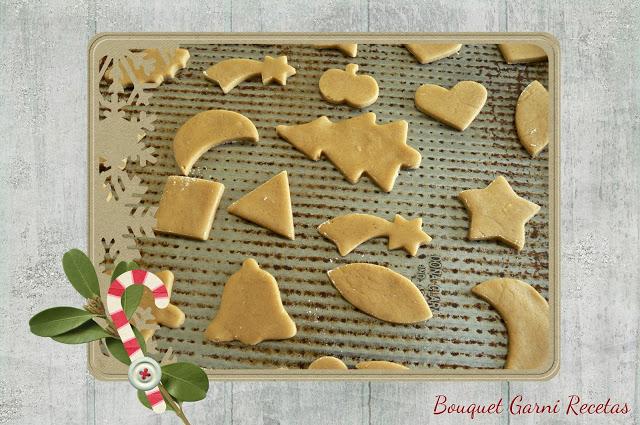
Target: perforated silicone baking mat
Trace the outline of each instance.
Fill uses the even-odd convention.
[[[359,43],[357,58],[346,57],[337,50],[319,50],[308,44],[278,43],[257,44],[185,42],[178,43],[190,52],[189,64],[172,79],[151,90],[148,105],[126,105],[124,114],[154,114],[153,130],[147,130],[142,142],[154,148],[157,162],[143,166],[130,161],[125,169],[149,188],[141,197],[142,206],[157,207],[167,176],[180,175],[170,146],[177,129],[191,116],[208,109],[226,109],[242,113],[255,124],[261,137],[258,144],[240,142],[218,146],[198,159],[190,176],[222,182],[226,187],[208,241],[195,241],[164,235],[131,238],[141,252],[140,265],[150,270],[171,269],[176,277],[172,299],[186,314],[185,325],[179,329],[160,328],[155,334],[159,356],[170,348],[180,358],[207,368],[212,372],[263,369],[305,369],[317,356],[334,355],[351,367],[362,360],[387,360],[401,363],[423,375],[492,373],[501,371],[507,354],[507,331],[497,311],[469,291],[476,284],[494,277],[512,277],[528,282],[549,300],[553,283],[553,185],[554,145],[533,160],[519,143],[514,124],[515,103],[523,89],[534,79],[549,87],[549,62],[508,65],[495,45],[466,41],[458,54],[423,66],[399,43]],[[336,122],[369,111],[376,113],[378,125],[403,118],[409,125],[407,143],[423,154],[420,169],[400,171],[392,193],[385,193],[366,177],[351,185],[327,159],[313,162],[276,135],[275,126],[306,123],[324,115]],[[246,258],[253,258],[278,281],[283,304],[298,326],[298,335],[288,340],[263,342],[254,346],[206,341],[203,333],[218,308],[224,284]],[[410,278],[421,289],[433,312],[432,320],[407,326],[387,323],[364,314],[343,299],[327,278],[327,270],[352,262],[378,263]],[[467,241],[468,213],[457,198],[459,191],[484,187],[499,174],[505,176],[518,194],[542,207],[527,226],[526,245],[520,252],[495,242]],[[423,217],[423,228],[434,240],[413,258],[401,250],[388,251],[386,238],[369,240],[343,258],[333,244],[318,233],[317,226],[328,219],[350,212],[367,213],[390,219],[397,213],[407,217]],[[296,236],[293,242],[227,213],[229,204],[282,170],[288,171]],[[422,114],[414,105],[415,90],[425,82],[450,87],[463,80],[477,81],[485,86],[489,94],[485,107],[468,129],[460,133]],[[246,81],[227,94],[203,76],[203,70],[226,58],[262,59],[266,55],[285,55],[297,72],[285,85],[264,85],[259,81]],[[343,69],[349,63],[358,63],[361,73],[373,76],[381,88],[377,102],[361,110],[326,103],[318,90],[319,77],[329,68]],[[101,235],[93,234],[94,245]],[[103,93],[109,84],[101,82]]]

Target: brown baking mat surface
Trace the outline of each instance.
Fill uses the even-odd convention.
[[[170,147],[176,130],[192,115],[210,109],[229,109],[247,116],[258,127],[260,143],[236,143],[219,146],[206,153],[195,165],[190,176],[218,181],[226,187],[208,242],[202,242],[162,235],[136,241],[142,253],[141,265],[153,271],[169,268],[176,276],[172,299],[187,315],[182,329],[162,328],[155,333],[160,352],[172,347],[179,358],[213,369],[280,368],[304,368],[318,356],[334,355],[352,366],[361,360],[390,360],[412,367],[502,369],[507,351],[507,334],[498,312],[469,292],[474,285],[492,277],[509,276],[524,280],[548,297],[549,268],[548,151],[532,160],[518,142],[513,119],[517,97],[530,81],[538,80],[547,86],[547,64],[506,65],[495,45],[464,45],[458,55],[422,66],[401,45],[359,44],[357,58],[348,58],[333,50],[319,50],[307,45],[181,45],[191,53],[188,67],[153,91],[149,106],[127,108],[156,114],[155,128],[143,140],[157,150],[158,162],[144,167],[128,166],[149,188],[142,203],[157,207],[167,176],[180,174]],[[305,123],[325,114],[334,122],[368,111],[376,112],[379,124],[403,118],[409,122],[408,144],[420,150],[423,157],[420,169],[401,171],[392,192],[386,195],[365,176],[352,186],[328,160],[312,161],[276,135],[275,126]],[[224,283],[250,256],[277,279],[285,308],[297,323],[298,334],[290,340],[263,342],[253,347],[237,343],[215,343],[205,340],[203,333],[218,308]],[[426,297],[433,311],[433,319],[414,325],[388,324],[360,312],[343,299],[329,281],[325,271],[349,262],[369,262],[386,266],[412,279]],[[543,207],[528,224],[526,246],[520,253],[494,242],[467,242],[468,216],[456,195],[464,189],[483,188],[499,173],[505,176],[518,194]],[[319,234],[315,228],[327,219],[350,212],[369,213],[391,220],[397,212],[406,217],[423,217],[425,230],[434,240],[413,258],[401,250],[387,251],[385,238],[368,241],[346,257],[340,257],[335,246]],[[292,242],[225,212],[229,204],[282,170],[288,171],[297,239]],[[449,87],[464,79],[482,83],[488,90],[488,101],[480,114],[465,132],[457,132],[423,115],[414,106],[414,93],[421,84],[432,83]],[[245,81],[225,96],[217,85],[205,79],[201,71],[221,60],[238,57],[261,59],[266,55],[285,55],[298,72],[283,86]],[[347,63],[358,63],[362,74],[373,75],[380,87],[380,96],[375,104],[362,110],[328,104],[321,98],[317,83],[326,68],[344,68]]]

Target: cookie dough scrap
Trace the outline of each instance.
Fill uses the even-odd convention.
[[[548,127],[549,109],[549,96],[548,92],[542,84],[537,81],[533,81],[524,89],[519,98],[516,105],[515,122],[518,135],[520,142],[530,155],[535,158],[549,143]]]
[[[508,64],[514,64],[529,63],[547,61],[547,56],[544,50],[536,45],[532,44],[507,43],[497,45],[503,57]]]
[[[356,364],[356,369],[360,369],[362,370],[366,369],[385,370],[409,370],[409,368],[397,363],[392,362],[388,361],[364,361]]]
[[[276,127],[277,134],[312,160],[319,160],[322,154],[334,164],[352,185],[357,183],[364,172],[384,191],[388,193],[392,190],[400,168],[419,168],[421,160],[421,153],[406,144],[408,125],[406,121],[400,120],[381,125],[376,124],[376,115],[372,113],[365,113],[356,117],[332,123],[325,115],[306,124],[288,126],[280,125]]]
[[[260,76],[264,85],[274,82],[285,87],[288,78],[296,74],[296,69],[288,64],[286,55],[275,58],[266,55],[262,62],[257,60],[240,58],[224,60],[208,68],[204,73],[206,78],[218,84],[221,88],[224,94],[226,94],[242,82],[258,76]]]
[[[291,338],[296,335],[297,331],[296,325],[283,307],[277,282],[273,276],[260,268],[257,262],[253,259],[248,259],[243,262],[242,268],[230,277],[224,287],[219,308],[216,314],[205,333],[206,339],[217,342],[239,341],[245,344],[255,345],[265,340],[279,340]]]
[[[288,178],[287,172],[283,171],[230,205],[227,210],[229,213],[259,225],[276,233],[293,240],[295,239],[295,233],[292,212]]]
[[[154,298],[151,291],[145,289],[141,298],[139,306],[144,309],[149,308],[154,318],[146,321],[147,324],[156,324],[168,327],[174,329],[179,328],[184,324],[185,318],[184,312],[178,307],[170,303],[166,308],[162,309],[156,307]],[[174,276],[172,272],[168,270],[164,270],[157,273],[156,274],[164,284],[170,297],[171,295],[174,282]],[[140,332],[146,342],[155,334],[155,329],[141,329]]]
[[[258,132],[254,124],[246,117],[236,112],[225,110],[208,110],[197,114],[189,119],[178,129],[173,142],[173,151],[175,159],[184,175],[188,175],[196,161],[208,150],[218,145],[231,141],[243,141],[258,142],[259,138]]]
[[[224,185],[220,183],[206,180],[180,176],[169,176],[165,185],[156,215],[156,225],[154,229],[157,232],[201,240],[207,240],[209,235],[218,205],[224,190]]]
[[[427,64],[453,55],[459,52],[463,44],[406,44],[405,46],[410,53],[417,59],[420,64]]]
[[[345,299],[358,309],[378,319],[393,323],[408,324],[426,321],[432,317],[431,311],[425,299],[418,288],[407,278],[385,267],[366,263],[351,263],[326,272],[332,283]]]
[[[459,196],[470,216],[470,223],[468,235],[469,240],[499,240],[511,246],[519,251],[524,247],[525,239],[525,224],[540,210],[539,206],[517,195],[503,176],[499,176],[484,189],[475,189],[462,191]]]
[[[553,361],[553,345],[551,337],[550,308],[546,300],[530,285],[520,280],[505,278],[499,278],[486,281],[472,288],[473,293],[490,303],[499,313],[506,325],[508,336],[508,352],[505,369],[548,371]]]
[[[434,84],[427,84],[420,86],[415,95],[415,103],[417,108],[425,114],[459,131],[463,131],[467,128],[480,112],[487,100],[487,91],[481,84],[471,81],[461,81],[449,90]]]
[[[318,49],[335,49],[341,51],[345,55],[353,58],[357,56],[357,49],[358,45],[354,43],[340,43],[336,44],[315,44],[314,46]]]
[[[174,78],[177,72],[181,69],[185,68],[190,57],[189,50],[180,48],[176,49],[162,49],[152,48],[143,51],[143,60],[151,66],[136,65],[131,57],[127,59],[128,68],[132,71],[139,83],[149,83],[159,85],[167,79]],[[132,87],[134,84],[124,64],[119,64],[120,78],[120,84],[124,87]],[[114,77],[113,69],[109,68],[105,73],[105,79],[112,82]]]
[[[319,81],[319,89],[324,99],[329,102],[335,104],[343,104],[345,103],[354,108],[363,108],[371,105],[377,100],[379,92],[379,88],[375,79],[368,75],[356,75],[358,68],[358,64],[348,64],[344,70],[336,69],[330,69],[324,72]]]
[[[324,356],[317,359],[311,363],[308,367],[308,369],[325,370],[348,370],[347,366],[339,359],[335,357],[331,356]]]
[[[415,256],[419,247],[430,243],[432,238],[422,230],[422,218],[407,220],[400,215],[396,215],[393,222],[368,214],[349,214],[336,217],[321,224],[318,228],[320,234],[334,243],[338,248],[340,255],[344,256],[348,254],[361,244],[371,239],[384,236],[388,237],[388,248],[392,250],[402,248],[410,255]]]

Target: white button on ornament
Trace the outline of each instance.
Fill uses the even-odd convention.
[[[147,391],[152,389],[160,383],[162,373],[160,365],[153,359],[149,357],[141,357],[130,364],[128,374],[128,378],[131,384],[138,390]]]

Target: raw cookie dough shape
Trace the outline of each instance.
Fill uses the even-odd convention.
[[[449,90],[434,84],[426,84],[419,87],[415,95],[415,103],[417,108],[425,114],[443,123],[460,131],[464,131],[477,116],[487,100],[487,91],[481,84],[471,81],[461,81]]]
[[[178,307],[170,303],[165,309],[160,309],[156,307],[152,292],[145,289],[139,304],[140,308],[150,308],[153,318],[145,323],[150,324],[159,324],[174,329],[179,328],[184,324],[185,318],[184,312]],[[174,276],[172,272],[168,270],[164,270],[155,274],[164,284],[170,299],[174,280]],[[155,329],[144,328],[139,331],[146,342],[155,334]]]
[[[366,369],[385,370],[408,370],[409,368],[397,363],[386,361],[364,361],[356,364],[356,369],[360,369],[362,370]]]
[[[549,304],[531,285],[519,280],[506,278],[499,278],[486,281],[472,288],[473,293],[490,303],[499,313],[506,325],[508,336],[508,350],[505,368],[509,369],[546,371],[551,367],[553,356]]]
[[[155,216],[156,222],[155,231],[194,239],[207,240],[209,235],[216,211],[224,189],[224,184],[212,181],[181,176],[169,176],[163,190],[158,209]]]
[[[422,231],[422,218],[407,220],[396,214],[393,223],[376,216],[365,214],[349,214],[336,217],[321,224],[317,229],[320,234],[334,243],[338,248],[340,255],[344,256],[348,254],[361,244],[373,238],[385,236],[389,239],[387,247],[391,250],[402,248],[410,255],[415,256],[419,247],[431,242],[432,238],[426,233]]]
[[[143,50],[144,55],[142,59],[153,61],[153,67],[147,72],[143,66],[136,66],[131,58],[127,58],[128,66],[140,83],[149,83],[159,85],[167,79],[174,78],[178,70],[185,68],[190,56],[189,51],[181,48],[175,49],[170,57],[156,48]],[[120,65],[120,84],[124,87],[133,87],[133,82],[121,63]],[[113,71],[110,67],[105,73],[105,79],[108,81],[113,81]]]
[[[287,171],[283,171],[270,179],[230,205],[227,210],[229,213],[259,225],[294,241],[295,236]]]
[[[459,195],[459,199],[463,202],[470,216],[470,223],[468,235],[469,240],[499,240],[511,246],[519,251],[524,247],[525,239],[525,224],[540,210],[539,206],[517,195],[503,176],[499,176],[484,189],[475,189],[462,191]]]
[[[406,44],[405,46],[410,53],[417,59],[419,63],[424,64],[430,63],[458,53],[462,46],[462,44],[437,44]]]
[[[543,85],[537,81],[532,81],[523,91],[519,97],[516,105],[515,120],[517,132],[520,142],[530,155],[535,158],[549,143],[548,130],[549,104],[549,94]]]
[[[345,103],[354,108],[363,108],[372,104],[377,100],[379,92],[378,84],[374,78],[368,75],[356,75],[358,68],[358,64],[348,64],[345,70],[335,69],[330,69],[324,72],[319,81],[319,89],[324,99],[329,102],[335,104],[341,104]]]
[[[345,55],[353,58],[357,56],[357,44],[353,43],[339,43],[337,44],[317,44],[313,45],[318,49],[335,49],[341,51]]]
[[[508,64],[514,64],[529,63],[547,61],[547,56],[544,50],[536,45],[530,44],[507,43],[498,45],[500,51],[503,57]]]
[[[173,150],[176,161],[184,175],[188,175],[195,162],[206,152],[213,147],[232,140],[257,142],[259,137],[256,127],[248,118],[236,112],[224,110],[208,110],[197,114],[189,119],[178,129],[173,142]]]
[[[260,268],[257,262],[253,259],[248,259],[243,262],[241,269],[230,277],[224,287],[218,311],[205,332],[206,339],[217,342],[239,341],[245,344],[255,345],[264,340],[278,340],[291,338],[296,335],[297,330],[294,322],[283,307],[277,282],[273,276]]]
[[[208,68],[204,73],[206,78],[215,82],[220,86],[224,94],[226,94],[242,82],[254,77],[261,76],[264,85],[274,82],[285,87],[288,78],[296,74],[296,69],[288,64],[286,55],[275,58],[266,55],[263,62],[257,60],[240,58],[224,60]]]
[[[326,272],[331,281],[345,299],[360,310],[374,317],[391,323],[408,324],[424,321],[432,317],[431,310],[419,289],[407,278],[385,267],[366,263],[351,263]]]
[[[348,370],[347,366],[339,359],[335,357],[331,356],[324,356],[317,359],[311,363],[308,367],[308,369],[325,370]]]
[[[332,122],[325,116],[305,124],[289,126],[280,125],[276,127],[277,134],[312,160],[319,160],[322,154],[337,167],[350,183],[354,184],[358,182],[362,174],[366,173],[383,191],[390,192],[393,188],[395,180],[401,167],[416,168],[420,166],[421,156],[419,152],[406,144],[408,125],[406,121],[400,120],[381,125],[376,125],[376,114],[369,112],[344,121]]]

